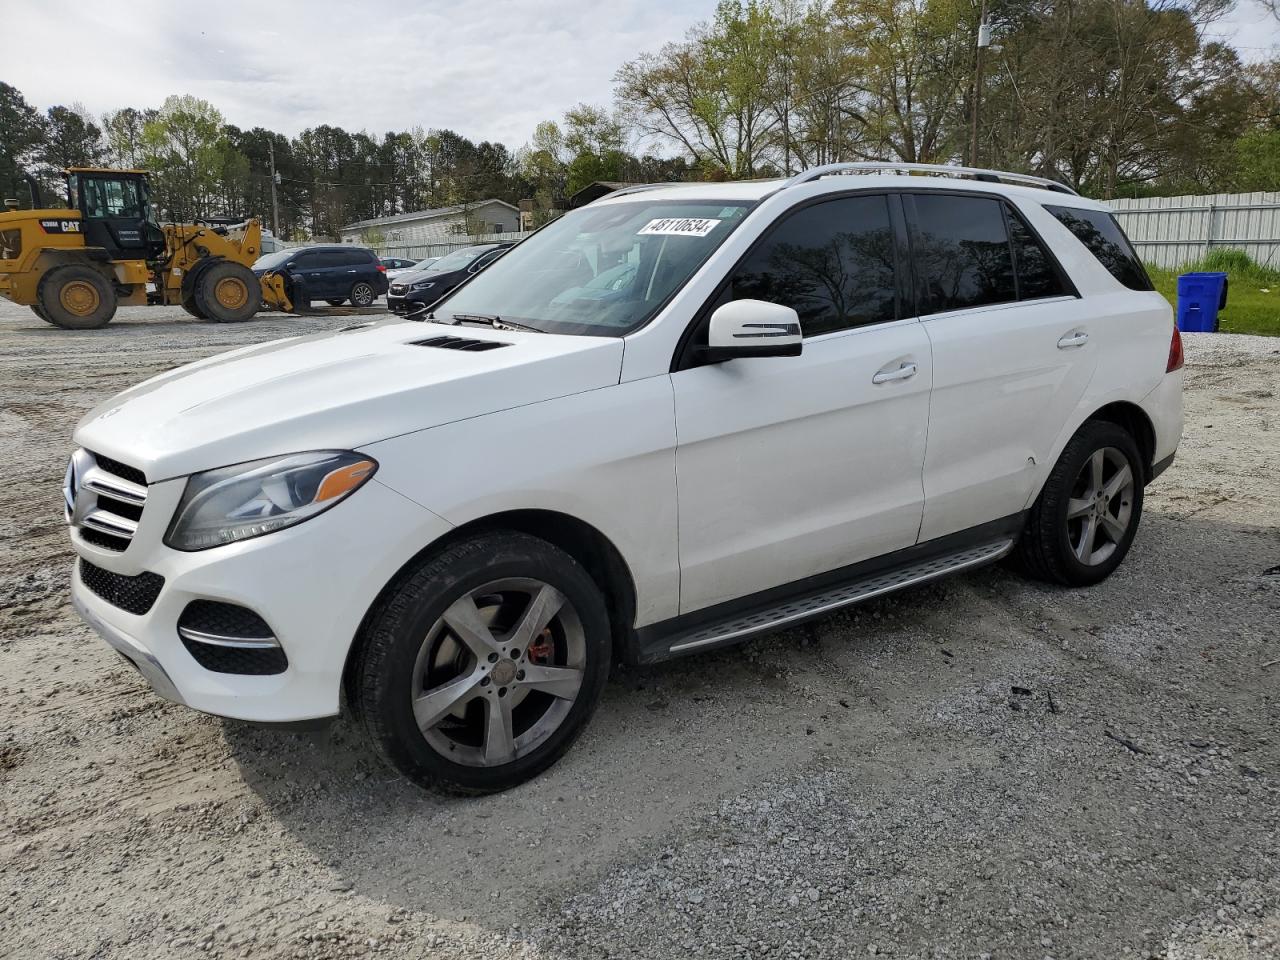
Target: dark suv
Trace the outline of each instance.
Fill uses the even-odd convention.
[[[386,268],[371,249],[349,245],[317,245],[285,249],[261,258],[254,264],[253,271],[260,277],[268,271],[282,274],[286,279],[286,289],[296,306],[305,308],[311,301],[323,300],[336,307],[349,300],[353,306],[367,307],[387,291]]]
[[[400,313],[407,313],[433,303],[497,259],[514,245],[514,241],[476,245],[456,250],[437,260],[422,270],[409,271],[400,274],[391,282],[387,298],[388,309]]]

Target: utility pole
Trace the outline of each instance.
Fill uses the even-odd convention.
[[[273,140],[268,140],[270,164],[272,213],[272,234],[279,239],[277,192],[277,185],[280,178],[275,168]]]
[[[974,167],[979,167],[979,121],[983,74],[983,59],[984,51],[991,43],[990,28],[986,22],[986,0],[982,0],[975,57],[975,72],[972,103],[970,165]]]

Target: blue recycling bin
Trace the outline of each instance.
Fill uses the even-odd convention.
[[[1216,332],[1218,328],[1218,313],[1226,305],[1227,293],[1227,274],[1220,272],[1193,272],[1180,275],[1177,281],[1177,312],[1176,319],[1178,330],[1186,332]]]

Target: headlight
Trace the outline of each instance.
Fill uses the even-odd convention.
[[[423,290],[428,289],[434,286],[434,282],[428,281],[420,281],[412,283],[411,289],[418,290]]]
[[[376,461],[356,453],[345,451],[322,451],[262,459],[194,474],[189,478],[164,542],[176,550],[195,551],[256,537],[303,522],[334,506],[365,483],[377,469]]]

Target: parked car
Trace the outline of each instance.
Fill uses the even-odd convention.
[[[352,306],[367,307],[387,291],[386,269],[373,251],[367,248],[342,244],[338,245],[318,245],[288,248],[260,258],[252,268],[259,278],[269,271],[284,274],[288,294],[295,304],[304,307],[312,301],[323,300],[336,307],[350,300]]]
[[[381,262],[386,269],[386,276],[389,281],[402,274],[417,269],[422,269],[439,259],[433,257],[419,260],[391,257],[382,257]]]
[[[421,268],[398,275],[389,288],[387,299],[388,309],[400,313],[407,313],[421,308],[434,302],[502,256],[515,242],[507,241],[472,246],[454,251]]]
[[[923,177],[837,164],[782,181],[661,186],[604,198],[549,224],[432,308],[433,321],[367,324],[320,336],[253,346],[164,373],[104,403],[82,419],[64,489],[77,563],[70,592],[77,609],[165,697],[209,713],[267,723],[331,719],[346,702],[387,762],[422,785],[472,793],[503,789],[538,774],[563,755],[597,706],[614,657],[638,665],[720,648],[872,597],[1006,558],[1030,577],[1078,588],[1101,582],[1122,562],[1139,527],[1145,487],[1172,462],[1182,429],[1182,346],[1171,315],[1108,208],[1044,179],[913,166]]]

